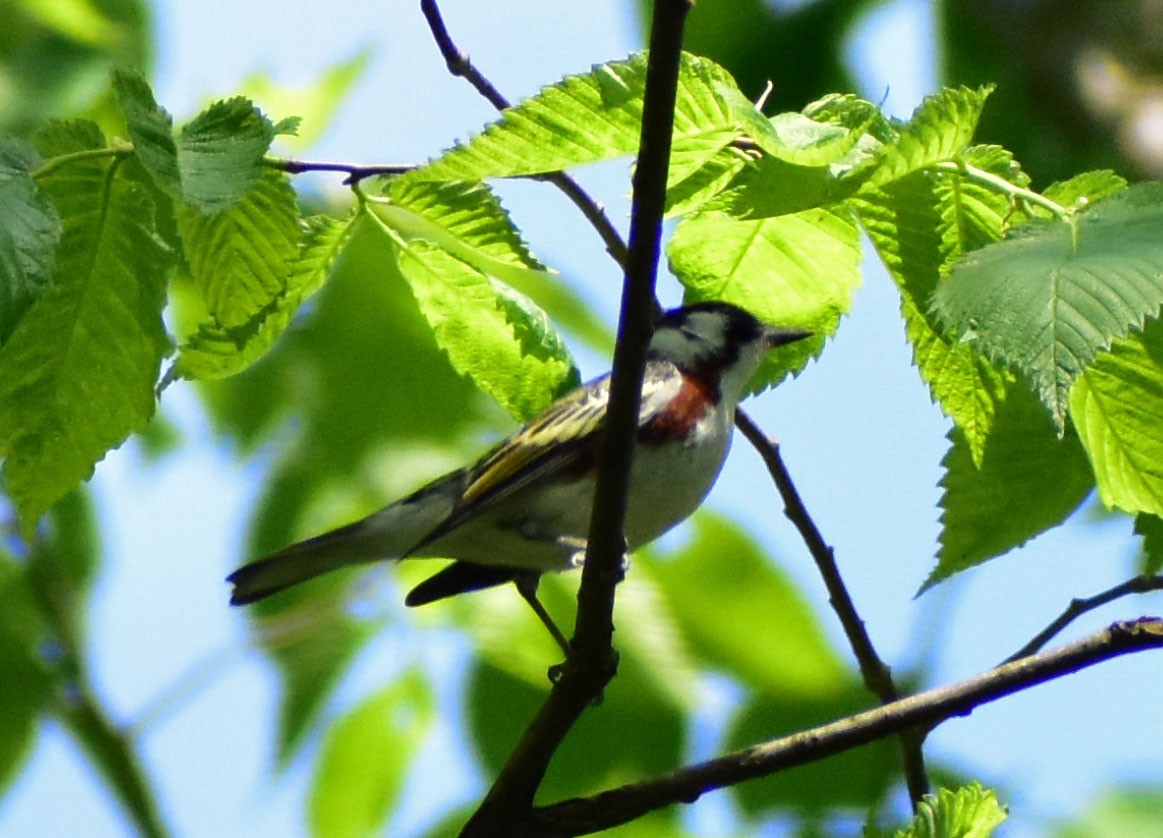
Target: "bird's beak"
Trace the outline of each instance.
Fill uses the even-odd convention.
[[[769,349],[799,341],[813,336],[814,332],[806,330],[771,326],[766,327],[766,342]]]

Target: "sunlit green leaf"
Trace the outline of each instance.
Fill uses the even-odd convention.
[[[92,158],[57,169],[39,182],[42,190],[54,201],[64,224],[55,285],[30,308],[0,354],[0,447],[9,491],[18,503],[26,533],[51,504],[85,480],[104,453],[144,426],[156,407],[153,390],[162,358],[170,346],[162,323],[168,254],[153,231],[153,206],[140,187],[117,176],[115,161]],[[101,139],[89,129],[63,124],[41,140],[46,144],[80,151]]]
[[[42,161],[39,155],[29,144],[10,138],[0,138],[0,346],[6,341],[30,305],[39,298],[52,281],[56,257],[56,250],[61,234],[61,222],[54,206],[39,192],[31,174]]]
[[[1070,415],[1093,466],[1100,496],[1106,506],[1134,513],[1163,514],[1163,324],[1156,320],[1150,322],[1144,331],[1114,342],[1109,352],[1102,353],[1077,379],[1070,395]]]
[[[236,97],[214,103],[181,129],[177,138],[177,150],[183,198],[203,212],[212,213],[228,208],[241,198],[262,179],[264,171],[263,159],[276,132],[270,122],[246,97]]]
[[[926,795],[920,802],[913,823],[896,833],[896,838],[989,838],[1006,818],[1006,809],[998,801],[993,791],[974,783],[955,790],[941,789],[935,794]]]
[[[1071,431],[1059,439],[1044,409],[1019,381],[1007,387],[986,440],[980,466],[976,465],[962,434],[956,427],[950,434],[951,446],[943,461],[945,474],[940,483],[944,490],[940,503],[943,512],[938,564],[924,584],[922,591],[955,573],[1002,554],[1063,521],[1080,504],[1094,485],[1094,476],[1076,435]]]

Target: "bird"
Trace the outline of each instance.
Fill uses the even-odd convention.
[[[610,373],[573,389],[471,464],[443,476],[365,518],[289,546],[236,570],[229,577],[232,605],[247,605],[336,569],[375,562],[425,558],[452,559],[451,563],[412,589],[404,604],[416,606],[512,581],[568,656],[569,644],[535,596],[540,575],[580,567],[584,558],[594,491],[599,448],[605,427],[610,389]],[[627,551],[646,545],[689,517],[701,505],[719,475],[731,443],[736,408],[751,377],[773,348],[811,337],[810,331],[767,324],[736,304],[715,301],[695,303],[663,312],[655,324],[646,359],[624,528]]]

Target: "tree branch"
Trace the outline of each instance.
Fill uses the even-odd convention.
[[[616,671],[617,655],[612,646],[614,591],[622,577],[625,548],[624,522],[643,376],[655,307],[655,286],[683,29],[690,0],[656,0],[651,31],[640,143],[634,177],[629,250],[626,263],[619,330],[611,378],[607,426],[599,456],[598,473],[587,552],[578,599],[578,612],[571,652],[554,687],[462,835],[481,836],[523,834],[513,824],[527,822],[533,799],[555,750],[581,714],[597,698]],[[426,9],[436,4],[422,0]]]
[[[264,164],[289,174],[298,174],[311,171],[342,172],[348,175],[344,183],[353,184],[370,177],[403,174],[417,168],[417,164],[377,164],[365,165],[348,163],[321,161],[311,161],[269,156],[264,159]]]
[[[732,753],[652,779],[612,789],[589,798],[572,799],[533,810],[531,823],[522,826],[522,834],[569,836],[586,834],[630,822],[653,810],[677,803],[691,803],[707,792],[818,760],[909,729],[934,726],[952,717],[967,715],[978,707],[1027,688],[1075,672],[1113,658],[1150,649],[1163,648],[1163,619],[1144,618],[1118,623],[1071,644],[1005,664],[967,680],[921,693],[835,722]]]
[[[879,656],[847,590],[837,566],[832,548],[827,544],[803,502],[780,455],[778,443],[768,438],[746,413],[739,409],[736,416],[736,425],[762,457],[784,502],[786,515],[796,527],[809,550],[824,581],[832,608],[836,613],[856,657],[865,685],[885,704],[897,701],[899,696],[889,668]],[[918,729],[901,733],[902,761],[911,800],[915,806],[929,790],[922,748],[925,731]]]
[[[421,0],[420,6],[434,38],[449,71],[452,75],[464,78],[488,101],[499,111],[510,107],[510,102],[472,63],[468,55],[459,49],[452,39],[444,22],[436,0]],[[532,177],[550,182],[568,197],[581,212],[602,239],[607,251],[621,267],[626,268],[627,248],[617,231],[606,215],[603,207],[589,196],[576,180],[561,171]]]
[[[1127,595],[1163,590],[1163,575],[1140,575],[1089,598],[1075,598],[1059,616],[1024,646],[1003,662],[1009,663],[1036,653],[1075,619],[1088,612]]]

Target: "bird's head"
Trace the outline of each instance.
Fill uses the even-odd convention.
[[[745,310],[724,302],[704,302],[670,310],[664,313],[656,325],[649,351],[651,358],[673,362],[682,372],[698,378],[711,387],[716,396],[724,395],[733,400],[737,400],[747,382],[754,374],[765,357],[773,348],[809,337],[810,331],[779,327],[764,323]]]

